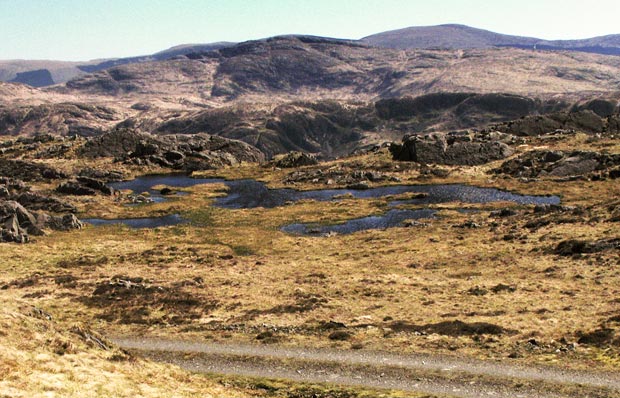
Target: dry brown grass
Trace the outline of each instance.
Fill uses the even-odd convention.
[[[3,307],[0,311],[0,395],[4,397],[191,397],[199,396],[210,397],[232,396],[241,397],[248,396],[243,390],[223,386],[202,376],[190,374],[172,366],[158,364],[134,358],[112,347],[107,350],[88,338],[93,332],[77,324],[67,328],[67,323],[48,319],[34,308],[31,300],[18,300],[2,291]]]
[[[484,174],[493,166],[452,168],[449,177],[427,179],[403,163],[402,171],[389,172],[401,177],[404,183],[466,183],[527,192],[561,194],[564,204],[588,207],[586,217],[572,217],[534,229],[524,228],[525,223],[541,219],[528,207],[517,207],[519,215],[501,219],[489,217],[494,206],[482,206],[479,213],[463,214],[455,211],[461,204],[443,204],[440,218],[428,222],[428,227],[394,228],[326,238],[291,236],[279,231],[279,226],[293,222],[332,222],[384,211],[386,199],[359,200],[349,199],[335,203],[307,201],[272,209],[225,210],[208,207],[213,197],[222,194],[222,186],[206,185],[186,189],[190,194],[170,202],[128,209],[106,197],[79,206],[89,214],[109,217],[154,215],[182,212],[195,224],[149,230],[132,230],[123,226],[87,227],[79,232],[49,234],[28,245],[2,245],[2,282],[11,286],[1,292],[4,298],[43,308],[64,324],[80,321],[105,334],[147,334],[200,339],[254,340],[260,332],[269,331],[274,335],[267,340],[284,344],[448,353],[481,357],[504,358],[511,354],[521,357],[520,361],[556,363],[564,366],[619,369],[620,364],[618,347],[598,348],[581,345],[565,350],[583,332],[594,331],[618,313],[619,260],[617,250],[567,258],[550,253],[561,240],[618,238],[617,223],[609,221],[608,205],[618,197],[617,181],[582,182],[521,182]],[[447,321],[484,322],[513,331],[499,335],[461,336],[396,331],[394,323],[423,326]],[[217,172],[228,177],[257,177],[277,187],[288,171],[246,165]],[[114,302],[99,290],[120,279],[139,280],[140,289],[132,291],[114,290],[123,300]],[[388,161],[386,153],[343,160],[320,167],[331,167],[344,163],[358,167],[378,167]],[[344,322],[351,337],[346,341],[333,342],[320,324],[329,321]],[[454,227],[470,219],[481,228],[466,229]],[[515,289],[492,292],[501,284]],[[32,276],[34,283],[18,283]]]

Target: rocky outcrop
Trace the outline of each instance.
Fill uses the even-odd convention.
[[[33,213],[16,201],[0,201],[0,241],[7,242],[25,243],[29,241],[31,235],[42,235],[45,228],[49,228],[55,230],[63,230],[78,229],[82,227],[82,223],[72,214],[68,214],[60,216],[53,216],[43,213]]]
[[[60,216],[50,216],[46,214],[39,215],[43,225],[53,230],[62,231],[68,231],[74,229],[81,229],[83,226],[82,222],[73,214],[67,214]]]
[[[291,171],[283,180],[284,184],[291,185],[305,183],[346,186],[351,189],[368,189],[371,182],[400,181],[397,177],[388,175],[377,171],[356,170],[352,170],[346,167],[338,167],[324,170],[320,169],[306,169]]]
[[[573,255],[597,253],[607,250],[620,250],[620,239],[616,238],[611,239],[603,239],[594,241],[576,240],[566,240],[562,241],[553,249],[553,253],[562,256],[571,256]]]
[[[0,223],[1,227],[0,234],[2,241],[11,242],[24,243],[29,240],[28,234],[41,235],[42,231],[37,221],[37,218],[19,203],[14,201],[4,201],[0,203]]]
[[[0,135],[29,135],[43,133],[49,133],[57,135],[67,135],[90,136],[100,134],[107,128],[111,127],[122,119],[120,114],[105,106],[92,105],[83,103],[58,103],[56,104],[49,104],[8,107],[0,108]]]
[[[380,123],[372,104],[352,104],[344,102],[322,100],[324,101],[286,103],[275,107],[247,107],[233,106],[216,109],[211,109],[165,121],[156,128],[155,132],[165,134],[176,133],[191,134],[203,132],[246,142],[256,147],[269,158],[293,151],[300,151],[308,153],[319,153],[324,157],[330,157],[346,155],[356,148],[363,136],[362,132],[375,129]]]
[[[295,168],[297,167],[314,165],[318,164],[318,161],[314,155],[296,151],[287,154],[276,159],[272,162],[275,167],[284,168]]]
[[[544,177],[557,177],[562,178],[574,176],[588,177],[595,179],[620,178],[620,155],[607,154],[596,152],[574,151],[537,151],[528,152],[516,158],[505,162],[498,168],[491,171],[496,174],[503,174],[515,177],[531,178]]]
[[[77,174],[80,177],[85,177],[99,180],[105,182],[113,182],[120,181],[124,180],[124,176],[123,172],[119,171],[113,171],[103,170],[91,168],[85,168],[78,171]]]
[[[530,116],[500,124],[491,127],[498,131],[519,136],[537,136],[549,133],[558,130],[562,130],[577,131],[592,134],[610,133],[611,134],[620,132],[620,126],[618,122],[620,118],[619,114],[611,114],[604,116],[597,114],[595,110],[600,113],[605,114],[605,110],[594,106],[594,110],[586,109],[582,109],[578,107],[572,112],[559,112],[540,115]]]
[[[18,202],[30,210],[38,210],[47,211],[55,213],[73,213],[77,212],[76,207],[71,204],[54,197],[28,191],[27,191],[11,196],[11,199]]]
[[[110,196],[115,194],[114,189],[106,185],[104,181],[88,177],[78,176],[76,180],[62,183],[57,187],[56,191],[63,194],[82,196],[91,196],[100,193]]]
[[[108,157],[119,158],[124,158],[135,152],[139,145],[146,145],[152,142],[158,143],[156,138],[149,134],[138,132],[126,129],[116,129],[97,137],[90,139],[79,149],[78,154],[83,157],[92,158]]]
[[[7,242],[27,243],[32,235],[42,235],[45,229],[60,230],[67,230],[81,228],[82,224],[75,216],[76,208],[72,205],[50,196],[30,191],[30,187],[20,180],[0,176],[0,242]],[[40,210],[56,213],[54,215],[50,215]]]
[[[96,194],[96,191],[75,181],[68,181],[70,182],[65,182],[59,185],[56,189],[57,192],[62,194],[80,196],[91,196]]]
[[[264,160],[264,155],[256,148],[243,142],[206,134],[156,136],[125,129],[118,129],[88,141],[80,151],[81,156],[93,158],[102,157],[113,157],[118,161],[139,165],[153,165],[180,170],[190,171],[210,169],[233,165],[243,162],[260,162]]]
[[[115,194],[115,190],[107,185],[106,185],[104,181],[94,178],[83,176],[79,176],[76,178],[78,183],[84,186],[106,195],[111,196]]]
[[[507,121],[530,115],[566,109],[568,105],[558,101],[542,101],[537,99],[516,95],[500,93],[476,94],[477,93],[441,92],[412,97],[392,98],[380,100],[375,103],[377,114],[380,118],[386,120],[409,121],[414,120],[419,124],[433,124],[447,117],[452,117],[454,126],[474,127],[482,124],[503,121]]]
[[[575,104],[570,111],[577,112],[587,110],[591,111],[603,118],[611,116],[618,113],[618,102],[616,99],[604,98],[599,98]]]
[[[26,208],[31,211],[36,210],[50,211],[56,213],[74,213],[77,211],[74,206],[51,196],[47,196],[43,194],[30,191],[30,187],[26,185],[22,180],[4,177],[0,177],[0,200],[11,201],[17,202]]]
[[[39,181],[52,180],[66,178],[65,174],[49,166],[43,164],[22,160],[15,160],[3,158],[0,158],[0,176],[5,176],[26,181]]]
[[[390,148],[394,160],[405,161],[411,161],[426,164],[467,165],[478,165],[505,158],[511,155],[513,151],[507,143],[512,142],[512,137],[499,133],[477,134],[465,131],[466,132],[434,133],[426,135],[412,135],[404,137],[402,144],[392,144]]]

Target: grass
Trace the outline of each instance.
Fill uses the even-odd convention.
[[[204,339],[253,341],[260,332],[275,331],[271,340],[286,345],[374,349],[402,352],[427,352],[507,359],[525,363],[543,363],[590,369],[620,369],[620,349],[614,345],[598,347],[580,345],[567,349],[583,333],[605,326],[618,327],[607,320],[618,314],[620,276],[617,250],[570,257],[554,255],[551,250],[563,239],[591,240],[618,237],[617,223],[609,221],[612,204],[617,200],[617,181],[573,182],[540,181],[527,183],[485,174],[494,164],[482,167],[453,167],[448,177],[427,177],[405,163],[400,170],[386,169],[405,183],[465,183],[533,194],[560,194],[565,205],[585,206],[585,216],[533,214],[531,206],[515,206],[518,216],[499,218],[490,215],[497,205],[468,205],[481,211],[465,215],[456,211],[462,204],[442,204],[439,217],[422,227],[367,231],[324,238],[292,236],[279,231],[279,226],[293,222],[327,223],[384,211],[387,199],[347,199],[337,203],[306,201],[273,209],[217,209],[209,206],[214,198],[223,194],[223,186],[205,185],[187,188],[188,195],[166,203],[129,208],[102,196],[91,202],[77,202],[82,214],[114,218],[183,213],[192,223],[166,228],[135,230],[120,226],[90,227],[71,232],[55,232],[26,245],[0,244],[0,300],[8,304],[2,313],[2,375],[0,389],[8,395],[39,396],[50,390],[65,397],[84,393],[85,376],[91,379],[85,396],[188,396],[197,392],[215,396],[233,386],[243,393],[277,396],[332,396],[345,396],[278,384],[270,391],[246,381],[226,381],[222,387],[174,368],[140,361],[112,361],[109,353],[88,346],[69,330],[75,323],[101,334],[141,334]],[[427,334],[394,330],[394,322],[420,326],[456,321],[468,323],[485,322],[516,332],[497,335]],[[276,188],[289,171],[244,165],[216,172],[225,178],[259,178]],[[110,302],[94,292],[117,278],[142,278],[143,290],[132,291],[129,300]],[[325,164],[317,167],[375,168],[393,167],[384,152]],[[326,321],[344,322],[351,338],[336,342],[319,326]],[[34,306],[53,316],[55,326],[24,314]],[[527,223],[549,218],[553,222],[534,229],[524,227]],[[53,353],[66,342],[76,350],[63,355]],[[481,227],[472,229],[454,227],[470,220]],[[317,189],[316,184],[299,184],[298,189]],[[122,311],[127,317],[110,316],[115,311]],[[493,291],[502,284],[512,289]]]
[[[361,388],[343,387],[322,384],[300,383],[293,383],[282,380],[246,377],[229,377],[214,375],[215,380],[225,386],[230,386],[246,390],[254,391],[261,396],[267,397],[290,398],[400,398],[404,397],[417,398],[433,398],[437,396],[424,395],[413,393],[406,393],[388,390],[374,390]]]
[[[95,333],[78,324],[67,328],[62,323],[38,315],[27,301],[4,301],[0,316],[1,333],[0,349],[0,395],[4,397],[47,397],[51,396],[74,397],[193,397],[197,396],[216,397],[229,394],[239,397],[250,396],[240,389],[226,386],[203,376],[191,374],[174,367],[137,359],[114,348],[105,349],[84,336],[90,336]]]

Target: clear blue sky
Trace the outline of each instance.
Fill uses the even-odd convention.
[[[283,34],[306,34],[355,39],[375,33],[411,26],[459,23],[502,33],[551,39],[583,38],[608,34],[620,33],[620,0],[336,0],[0,0],[0,59],[36,59],[81,60],[149,54],[182,43],[205,43],[219,41],[241,41]]]

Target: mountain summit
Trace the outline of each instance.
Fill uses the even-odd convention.
[[[376,34],[362,38],[362,42],[373,46],[400,49],[427,49],[432,48],[455,49],[489,48],[496,47],[512,47],[526,49],[557,50],[565,50],[596,53],[610,55],[620,55],[620,34],[610,35],[578,40],[557,40],[553,41],[536,38],[507,35],[457,24],[445,24],[447,25],[410,27]]]

